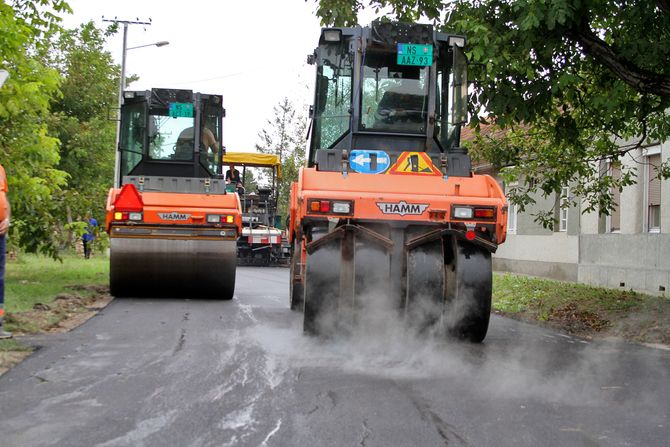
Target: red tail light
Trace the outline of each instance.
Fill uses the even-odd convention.
[[[492,208],[475,208],[474,211],[474,217],[477,218],[491,219],[495,217],[495,210]]]

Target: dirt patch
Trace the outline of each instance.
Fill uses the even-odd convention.
[[[19,363],[24,359],[29,356],[32,352],[31,350],[27,351],[0,351],[0,376],[10,369],[10,368]]]
[[[107,287],[95,285],[85,285],[68,287],[74,292],[83,293],[82,295],[75,293],[63,293],[58,295],[49,303],[36,303],[30,311],[11,313],[6,316],[6,322],[23,329],[13,331],[14,335],[18,337],[29,334],[40,333],[53,333],[66,332],[75,328],[84,323],[102,309],[108,305],[112,298]],[[32,351],[23,347],[19,350],[0,350],[0,375],[29,355]]]
[[[595,311],[580,309],[579,304],[571,303],[551,310],[543,315],[539,314],[534,310],[526,310],[517,312],[493,311],[496,314],[526,322],[548,327],[587,339],[601,338],[625,340],[670,349],[670,301],[666,298],[658,298],[649,303],[644,303],[629,310],[601,310]]]

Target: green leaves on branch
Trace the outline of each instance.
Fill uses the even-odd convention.
[[[371,0],[369,7],[382,11],[392,10],[390,18],[408,21],[432,22],[442,31],[466,35],[468,44],[466,50],[473,69],[484,67],[470,87],[472,126],[478,129],[481,121],[503,128],[507,136],[495,141],[487,141],[485,137],[478,139],[472,147],[477,156],[491,162],[498,168],[510,165],[506,177],[522,182],[512,200],[522,206],[533,202],[533,194],[559,194],[562,187],[570,184],[573,194],[586,201],[583,210],[608,214],[613,210],[612,191],[636,182],[634,172],[624,172],[621,179],[613,180],[602,170],[604,162],[617,164],[627,153],[644,145],[664,141],[670,138],[670,121],[666,112],[670,107],[670,8],[666,3],[653,0],[634,0],[626,2],[615,0],[479,0],[442,2],[437,0]],[[355,23],[354,17],[364,3],[350,0],[321,0],[318,12],[324,23],[337,24],[336,19],[345,17],[348,25]],[[670,173],[666,160],[659,175],[667,178]],[[336,16],[321,11],[326,7],[338,12]]]
[[[286,217],[288,213],[288,205],[291,183],[297,181],[299,168],[305,164],[305,155],[307,118],[295,108],[297,107],[286,97],[273,108],[274,117],[267,121],[267,125],[259,134],[260,142],[255,146],[260,153],[274,154],[279,156],[281,164],[281,176],[278,183],[279,188],[278,195],[278,214]]]

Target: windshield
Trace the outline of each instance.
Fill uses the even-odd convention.
[[[378,53],[369,50],[364,58],[361,106],[362,104],[360,129],[412,133],[425,133],[427,118],[428,96],[428,73],[429,67],[397,65],[397,55],[393,53]]]
[[[194,125],[195,121],[193,117],[171,117],[160,114],[156,114],[156,110],[149,116],[149,157],[154,160],[192,160],[194,151]]]
[[[121,176],[130,175],[142,163],[166,162],[185,165],[197,162],[212,175],[219,174],[221,169],[221,123],[223,112],[219,101],[212,101],[211,97],[202,101],[200,109],[202,111],[199,135],[200,145],[196,152],[195,141],[196,109],[192,107],[183,108],[184,112],[177,114],[171,111],[167,104],[156,107],[148,107],[146,102],[127,103],[123,107],[120,148],[121,152]]]
[[[331,148],[349,131],[350,123],[350,112],[352,92],[352,59],[345,46],[338,44],[324,44],[319,47],[320,58],[317,75],[314,127],[312,146],[317,149],[323,149]]]

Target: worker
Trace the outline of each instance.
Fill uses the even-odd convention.
[[[3,330],[4,306],[4,281],[5,271],[6,249],[6,237],[10,224],[10,205],[6,194],[8,190],[4,167],[0,164],[0,339],[5,339],[13,337],[11,333]]]
[[[226,173],[225,178],[228,181],[233,184],[241,183],[242,182],[241,178],[240,173],[235,167],[235,165],[231,163],[229,169]]]
[[[92,246],[94,241],[97,236],[98,227],[98,223],[96,219],[92,217],[91,213],[87,211],[85,220],[86,224],[86,232],[82,235],[82,239],[85,259],[90,259],[91,251]]]
[[[188,127],[181,131],[177,139],[174,158],[178,160],[191,160],[194,148],[193,142],[194,138],[194,127]],[[206,127],[203,127],[201,134],[201,143],[204,148],[206,155],[210,149],[215,158],[219,151],[219,145],[213,132]]]

